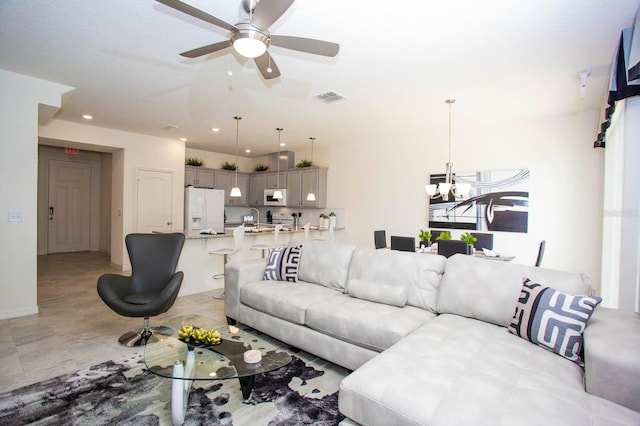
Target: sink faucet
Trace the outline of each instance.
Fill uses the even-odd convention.
[[[260,219],[259,221],[260,215],[259,210],[255,208],[251,208],[247,209],[250,211],[254,210],[256,213],[257,222],[256,223],[256,227],[259,228],[260,226]]]

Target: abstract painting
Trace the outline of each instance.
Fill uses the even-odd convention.
[[[485,171],[458,173],[453,174],[453,183],[465,183],[470,185],[470,193],[463,197],[457,197],[450,193],[447,200],[440,197],[429,199],[429,214],[428,219],[430,228],[446,228],[481,231],[495,231],[528,233],[529,191],[529,169],[520,170]],[[437,184],[445,181],[445,174],[431,174],[430,179],[430,184]]]

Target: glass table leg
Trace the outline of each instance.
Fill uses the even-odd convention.
[[[178,426],[183,424],[185,420],[188,403],[189,394],[191,387],[195,363],[195,355],[193,350],[189,350],[187,354],[186,363],[176,362],[173,369],[172,390],[172,401],[171,401],[173,425]]]

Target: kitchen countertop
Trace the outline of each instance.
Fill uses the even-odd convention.
[[[193,232],[185,235],[185,239],[201,239],[222,238],[226,238],[233,237],[233,228],[225,228],[225,233],[211,234],[201,234],[198,232]],[[245,232],[245,236],[268,235],[274,233],[274,229],[267,229],[260,227],[264,230],[257,232]],[[292,230],[294,229],[287,228],[287,230],[283,229],[279,231],[282,233],[292,234],[299,233],[304,233],[304,229]],[[310,229],[310,232],[323,231],[328,231],[328,229]],[[341,230],[345,228],[334,228],[334,232],[335,231]],[[270,223],[269,227],[273,226]]]

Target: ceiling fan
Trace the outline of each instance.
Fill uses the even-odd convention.
[[[272,45],[313,54],[331,57],[336,56],[339,50],[339,44],[320,40],[291,36],[272,35],[268,30],[269,26],[276,22],[292,4],[296,0],[268,0],[248,1],[247,7],[249,14],[249,20],[232,25],[179,0],[155,0],[165,5],[196,18],[230,31],[229,39],[180,53],[183,57],[195,58],[222,50],[232,46],[241,55],[248,58],[253,58],[260,72],[264,79],[278,78],[281,74],[276,64],[268,51],[268,47]]]

